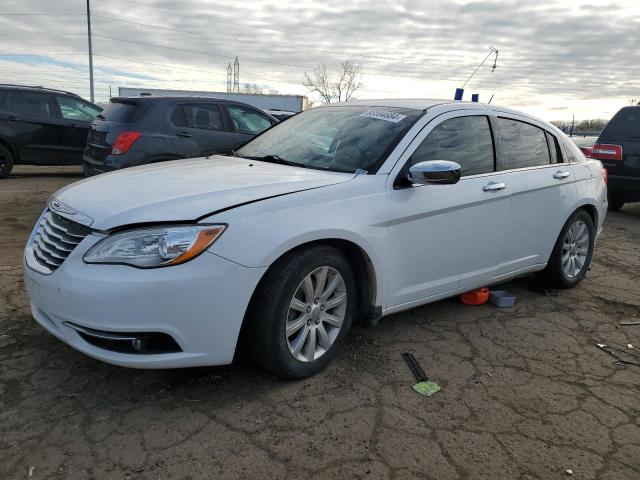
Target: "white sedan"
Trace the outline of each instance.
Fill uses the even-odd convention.
[[[337,354],[355,322],[376,322],[380,317],[534,272],[554,287],[571,288],[585,277],[606,212],[606,173],[599,161],[588,160],[558,128],[531,116],[495,106],[461,102],[418,100],[355,101],[312,109],[273,127],[231,155],[183,160],[129,169],[84,180],[56,192],[38,221],[25,249],[25,279],[34,319],[55,336],[89,356],[118,365],[143,368],[164,368],[229,364],[241,340],[260,365],[286,378],[302,378],[319,372]]]

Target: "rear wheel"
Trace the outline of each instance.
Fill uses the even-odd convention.
[[[265,368],[284,378],[304,378],[319,372],[334,358],[341,348],[353,322],[356,300],[355,279],[350,264],[341,251],[329,246],[319,245],[295,252],[281,260],[267,273],[253,299],[249,320],[250,324],[249,335],[251,354],[256,361]]]
[[[561,288],[571,288],[578,284],[586,275],[592,259],[595,237],[595,229],[590,215],[584,210],[577,210],[565,224],[555,245],[546,268],[541,274],[542,279],[552,287]]]
[[[608,194],[608,211],[619,211],[623,206],[625,202],[623,194],[610,192]]]
[[[0,144],[0,179],[7,178],[12,170],[14,163],[14,159],[12,154],[9,149],[4,146]]]

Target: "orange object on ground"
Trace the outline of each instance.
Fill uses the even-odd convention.
[[[467,305],[481,305],[487,303],[490,297],[490,293],[488,288],[482,288],[461,294],[460,297],[461,302]]]

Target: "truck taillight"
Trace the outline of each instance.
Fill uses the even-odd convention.
[[[618,161],[623,160],[623,153],[622,146],[618,145],[608,144],[600,144],[596,143],[592,148],[591,157],[600,160],[614,160]]]
[[[126,153],[131,147],[142,135],[142,133],[137,131],[124,131],[119,133],[115,140],[113,144],[111,154],[118,155]]]

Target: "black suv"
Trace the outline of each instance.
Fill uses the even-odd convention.
[[[608,173],[608,192],[609,210],[617,211],[627,202],[640,202],[640,105],[624,107],[611,119],[599,137],[591,152],[591,157],[602,161]]]
[[[118,169],[163,161],[197,157],[230,152],[278,122],[275,118],[249,105],[232,101],[210,98],[184,97],[144,97],[126,98],[113,98],[92,124],[84,154],[84,174],[89,176]]]
[[[100,112],[101,108],[72,93],[39,87],[0,84],[0,178],[7,178],[15,164],[52,165],[66,165],[81,164],[82,155],[91,123]]]

